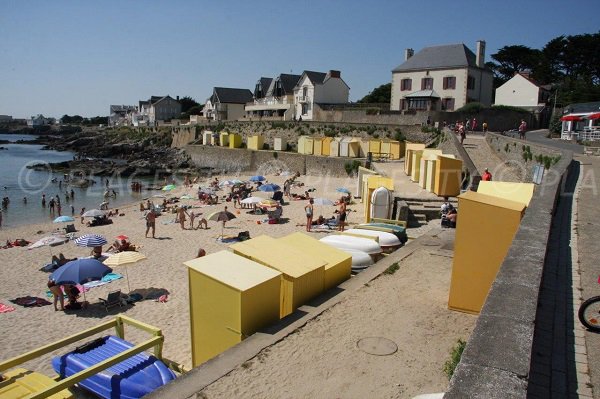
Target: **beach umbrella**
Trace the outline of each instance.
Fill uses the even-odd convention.
[[[106,266],[110,266],[114,267],[132,264],[139,262],[148,258],[142,254],[138,252],[132,251],[124,251],[110,256],[103,262]],[[126,275],[128,287],[128,292],[131,292],[127,268],[125,268]]]
[[[235,218],[237,217],[232,213],[228,211],[218,211],[211,213],[206,219],[208,220],[226,222]],[[224,222],[222,225],[222,232],[221,237],[223,237],[224,226]]]
[[[75,244],[80,247],[98,247],[107,244],[107,241],[105,237],[100,235],[94,234],[86,234],[76,239],[75,240]]]
[[[314,198],[313,201],[314,205],[322,205],[320,206],[327,205],[334,205],[336,204],[332,201],[328,199],[324,198]]]
[[[128,236],[124,235],[119,235],[115,237],[116,239],[121,240],[128,240],[129,238]]]
[[[97,209],[91,209],[93,210],[89,210],[82,214],[83,217],[100,217],[105,215],[105,212],[102,211]]]
[[[245,204],[256,204],[261,202],[265,200],[264,198],[258,197],[249,197],[242,200],[241,199],[240,203]]]
[[[27,249],[29,250],[37,248],[44,246],[46,246],[50,247],[62,244],[68,241],[68,238],[63,236],[48,236],[43,238],[28,246]],[[50,248],[50,252],[52,256],[52,251]]]
[[[176,188],[176,186],[172,184],[171,184],[164,186],[162,189],[162,191],[170,191]]]
[[[255,182],[264,181],[265,179],[265,177],[261,175],[256,175],[249,178],[249,181]]]
[[[279,201],[274,200],[270,199],[265,199],[260,202],[261,205],[269,207],[274,207],[278,205],[279,205]]]
[[[71,284],[74,285],[79,284],[83,285],[87,282],[101,280],[104,276],[113,270],[96,259],[90,258],[82,258],[68,262],[55,271],[50,275],[50,279],[55,281],[57,285]]]
[[[281,187],[275,184],[264,184],[259,187],[258,190],[265,192],[273,192],[280,191]]]
[[[198,189],[199,193],[203,193],[211,195],[212,195],[216,192],[211,188],[207,188],[209,187],[205,188]]]
[[[343,193],[350,194],[350,190],[344,187],[340,187],[335,190],[338,192]]]
[[[74,218],[70,216],[62,215],[64,216],[60,216],[55,219],[54,219],[53,223],[58,223],[73,222],[74,220]]]

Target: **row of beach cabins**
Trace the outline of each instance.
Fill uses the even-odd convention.
[[[370,152],[375,158],[397,160],[404,154],[404,142],[388,139],[363,139],[355,137],[316,137],[303,135],[299,137],[297,143],[297,152],[301,154],[310,155],[338,157],[363,158]],[[205,131],[202,135],[202,141],[203,145],[209,145],[233,148],[241,148],[243,143],[241,135],[235,133],[221,132],[217,135],[209,131]],[[246,148],[250,150],[263,150],[265,142],[263,135],[252,135],[247,138]],[[283,137],[274,137],[273,150],[278,151],[287,151],[288,143]]]

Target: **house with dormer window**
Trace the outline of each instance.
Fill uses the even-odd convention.
[[[294,89],[295,105],[295,115],[298,120],[301,116],[303,120],[313,120],[315,116],[313,112],[316,104],[343,104],[348,102],[349,98],[349,87],[341,77],[340,71],[335,70],[331,70],[327,73],[308,71],[304,71]]]
[[[486,106],[491,106],[493,89],[493,75],[491,70],[485,66],[485,41],[477,41],[475,54],[463,44],[456,44],[427,47],[415,54],[412,49],[405,49],[405,62],[392,70],[392,85],[390,109],[410,113],[418,111],[453,111],[471,102],[479,102]]]
[[[246,117],[252,119],[290,120],[293,118],[294,106],[294,89],[301,75],[289,74],[281,74],[274,78],[269,78],[261,77],[256,84],[252,99],[245,106]]]

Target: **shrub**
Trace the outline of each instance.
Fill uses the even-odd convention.
[[[485,108],[481,103],[477,102],[471,102],[466,104],[462,107],[455,111],[456,112],[467,113],[474,114],[479,113],[482,109],[486,109]]]
[[[338,134],[334,131],[330,130],[324,132],[325,137],[336,137],[337,135]]]
[[[447,376],[449,380],[450,380],[457,366],[460,361],[462,354],[467,343],[460,338],[455,346],[452,350],[450,355],[450,359],[446,361],[443,367],[443,371]]]
[[[367,108],[365,112],[366,112],[367,115],[378,115],[380,111],[379,108]]]
[[[344,166],[346,171],[348,175],[354,175],[357,173],[358,169],[362,164],[361,162],[357,160],[353,160],[352,162],[349,161],[345,162]]]
[[[383,273],[383,274],[390,275],[394,274],[398,269],[399,271],[399,264],[396,262],[395,262],[386,269]]]
[[[395,131],[394,135],[394,139],[398,141],[405,141],[406,139],[405,135],[403,133],[400,128],[397,128]]]

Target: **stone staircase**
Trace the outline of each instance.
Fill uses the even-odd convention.
[[[440,210],[441,206],[444,202],[443,199],[413,198],[404,198],[396,197],[396,201],[404,201],[408,207],[408,212],[407,223],[408,227],[418,227],[425,224],[431,220],[440,218]],[[448,201],[455,207],[459,207],[455,198]]]

